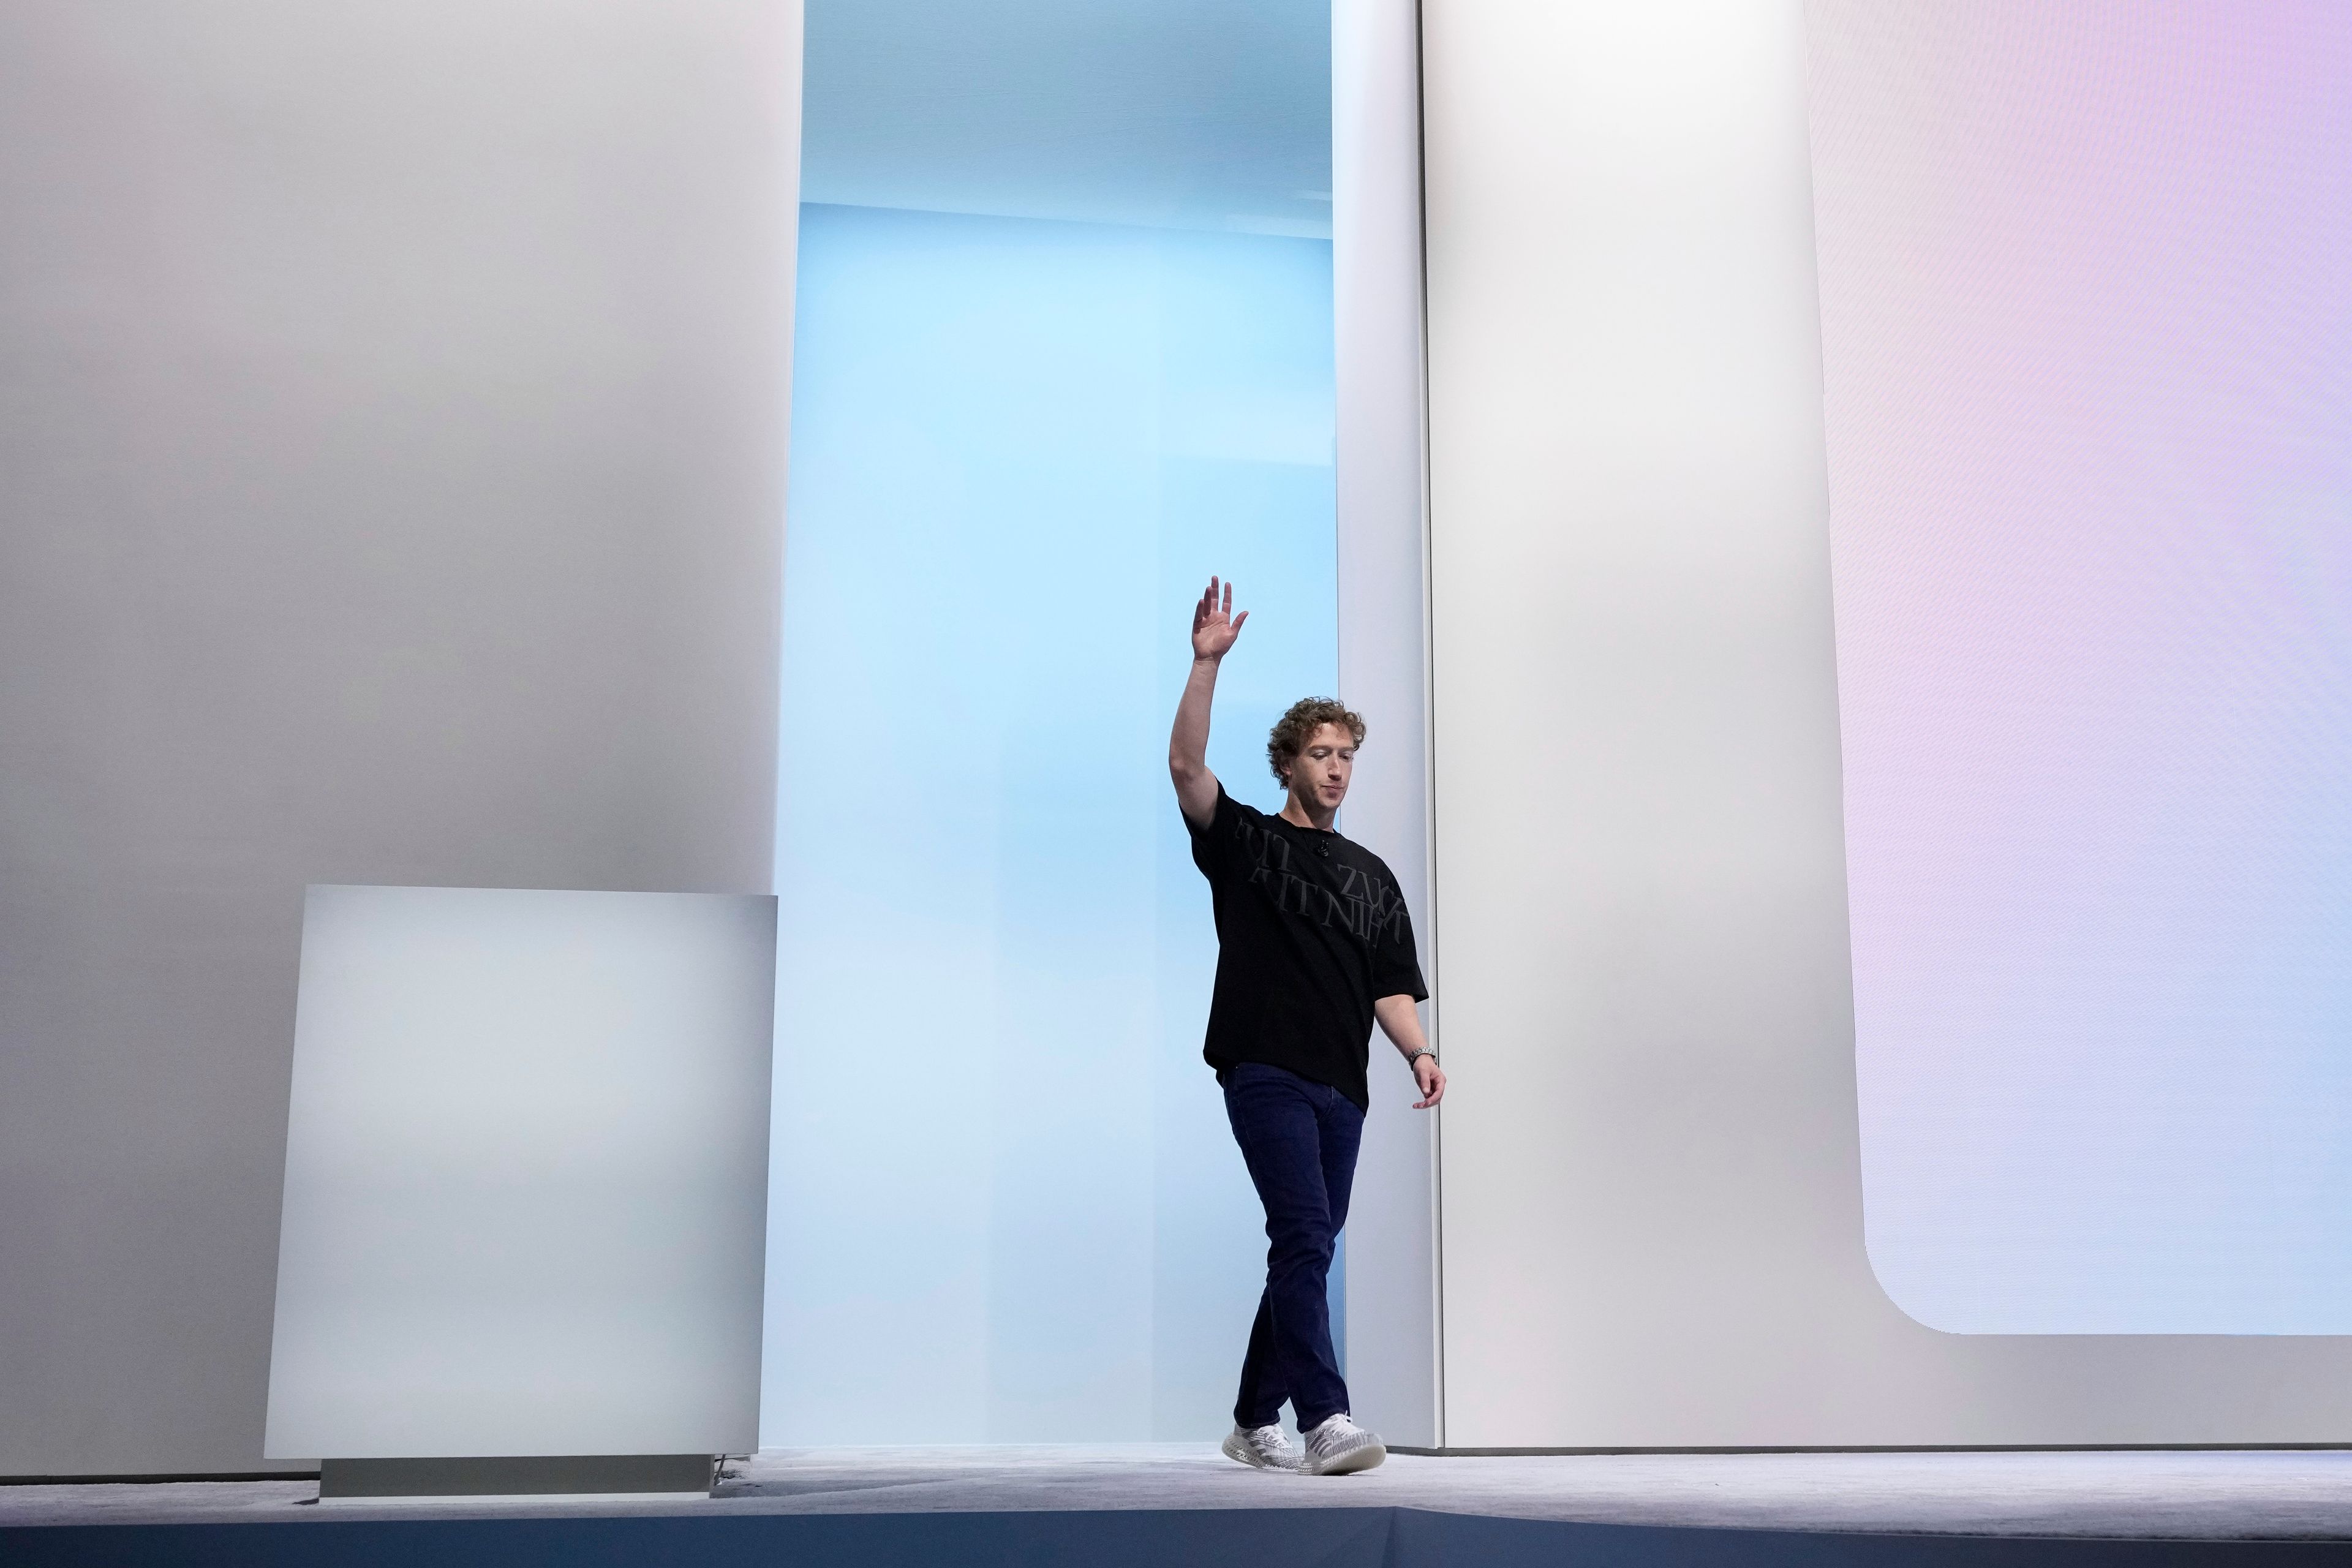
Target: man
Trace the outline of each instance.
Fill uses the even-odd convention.
[[[1217,670],[1247,617],[1232,614],[1232,587],[1213,578],[1192,617],[1193,660],[1172,730],[1169,764],[1197,865],[1211,882],[1220,951],[1204,1053],[1223,1089],[1230,1124],[1267,1215],[1268,1278],[1248,1342],[1227,1455],[1249,1465],[1335,1475],[1371,1468],[1386,1458],[1382,1443],[1353,1422],[1330,1338],[1326,1279],[1345,1219],[1367,1099],[1368,1043],[1375,1019],[1415,1074],[1423,1110],[1442,1100],[1446,1080],[1422,1033],[1414,1004],[1426,996],[1408,917],[1394,877],[1381,859],[1332,829],[1365,726],[1337,701],[1313,698],[1295,704],[1271,733],[1267,756],[1288,797],[1275,817],[1233,801],[1204,762]],[[1307,1452],[1293,1450],[1278,1423],[1284,1402],[1292,1404]]]

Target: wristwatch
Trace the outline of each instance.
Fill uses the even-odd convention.
[[[1425,1057],[1435,1058],[1436,1051],[1427,1047],[1421,1047],[1408,1053],[1405,1058],[1405,1065],[1411,1069],[1419,1058]]]

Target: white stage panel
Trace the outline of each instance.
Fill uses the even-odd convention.
[[[266,1448],[268,1458],[394,1458],[743,1452],[756,1447],[776,906],[769,896],[322,886],[310,888],[305,910]]]
[[[1333,196],[1339,696],[1370,725],[1339,827],[1381,855],[1396,876],[1412,917],[1425,981],[1442,995],[1438,936],[1429,899],[1430,816],[1423,472],[1423,308],[1418,18],[1415,0],[1342,0],[1333,6]],[[1411,1109],[1415,1095],[1383,1037],[1371,1042],[1376,1085],[1356,1173],[1344,1249],[1344,1363],[1354,1414],[1393,1444],[1439,1445],[1434,1158],[1439,1112]],[[1420,1010],[1433,1044],[1444,1050],[1435,996]]]
[[[1917,277],[1927,255],[1908,235],[1991,235],[1990,198],[1972,195],[1957,225],[1900,181],[1922,153],[1893,106],[1943,126],[1986,85],[2028,68],[2075,112],[2072,31],[1987,35],[1982,58],[1916,46],[1897,7],[1704,0],[1633,8],[1583,0],[1453,0],[1425,9],[1435,870],[1447,1069],[1441,1175],[1444,1434],[1452,1447],[1661,1447],[2338,1444],[2352,1427],[2352,1335],[1945,1332],[1906,1314],[1883,1288],[1866,1241],[1844,848],[1857,821],[1874,853],[1903,847],[1901,821],[1846,810],[1839,705],[1841,674],[1836,637],[1912,649],[1932,616],[1983,631],[1995,616],[1883,556],[1877,583],[1919,595],[1889,622],[1885,600],[1849,601],[1855,518],[1900,516],[1961,448],[1880,408],[1860,348],[2032,425],[2037,407],[1873,324],[1989,347],[1969,321],[1865,294],[1856,283]],[[1878,1078],[1872,1090],[1953,1119],[1980,1171],[2015,1182],[2024,1150],[1992,1140],[2048,1105],[2054,1058],[2002,1079],[1978,1058],[1969,1103]],[[1843,302],[1837,413],[1891,442],[1837,499],[1842,557],[1834,625],[1821,318],[1824,278]],[[1915,1200],[1967,1200],[1918,1141],[1873,1151],[1874,1177],[1903,1161]],[[1980,507],[1915,558],[1948,572],[2015,520]],[[2023,172],[2057,167],[2049,116],[2001,119]],[[2231,45],[2277,59],[2284,32],[2231,15]],[[2192,59],[2168,11],[2133,58]],[[2202,66],[2100,75],[2100,87],[2205,80]],[[2147,1054],[2108,1097],[2159,1092],[2166,1059]],[[2220,1163],[2210,1144],[2149,1156],[2170,1175]],[[2044,565],[2015,576],[2014,616],[2058,581]],[[1833,272],[1816,268],[1815,176],[1827,199]],[[1947,920],[1949,904],[1887,902],[1882,921]],[[2098,481],[2067,492],[2109,509],[2142,493]],[[2084,1175],[2125,1184],[2137,1176],[2084,1146]],[[1931,799],[1872,790],[1950,831]],[[2199,331],[2227,319],[2221,297],[2190,300]],[[1940,699],[1915,721],[1967,741]],[[2000,1123],[1966,1120],[1995,1092],[2014,1097]],[[2016,1302],[2038,1284],[2013,1277],[1976,1286]],[[2254,574],[2223,583],[2192,573],[2213,594],[2255,593]],[[2050,906],[2018,899],[2017,921],[2050,921]],[[2105,272],[2083,286],[2113,309]],[[2135,288],[2162,257],[2133,257]],[[1939,420],[1973,405],[1927,402]]]

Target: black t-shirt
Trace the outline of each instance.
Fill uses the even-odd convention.
[[[1195,863],[1211,883],[1220,952],[1203,1056],[1220,1073],[1240,1061],[1278,1066],[1339,1090],[1360,1108],[1369,1106],[1366,1073],[1375,998],[1400,994],[1426,998],[1410,921],[1396,879],[1379,857],[1336,833],[1302,827],[1235,802],[1220,787],[1211,824],[1202,828],[1185,817]]]

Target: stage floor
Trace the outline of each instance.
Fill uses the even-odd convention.
[[[1462,1457],[1393,1456],[1381,1469],[1356,1477],[1316,1478],[1248,1470],[1203,1445],[803,1449],[762,1453],[708,1500],[501,1500],[318,1503],[311,1481],[0,1486],[0,1526],[247,1522],[373,1519],[827,1515],[1192,1510],[1406,1509],[1510,1519],[1763,1531],[2219,1541],[2352,1540],[2352,1451],[2099,1452]]]

